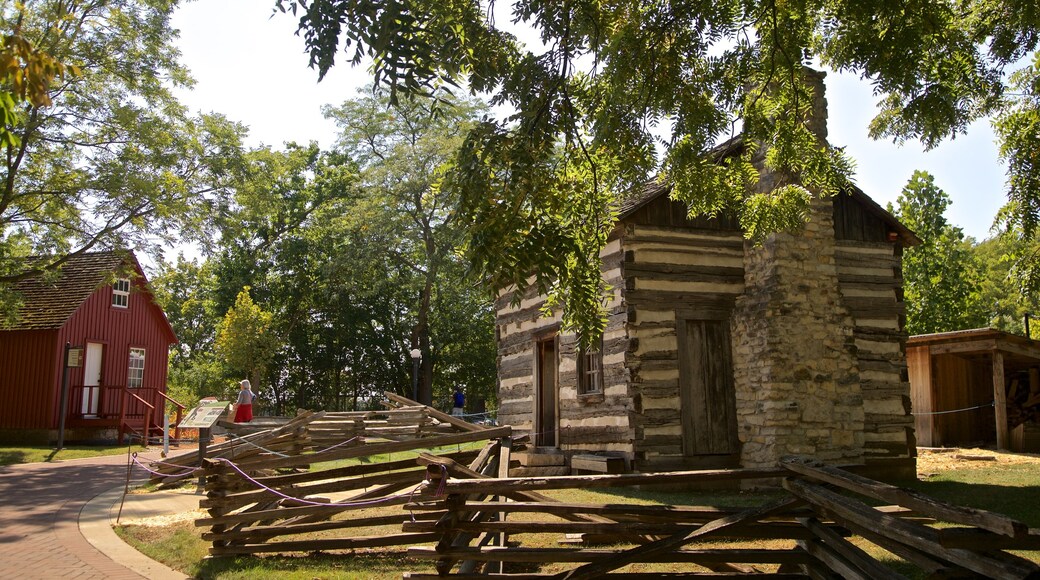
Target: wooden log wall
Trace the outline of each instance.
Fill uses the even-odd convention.
[[[843,300],[855,322],[854,334],[858,360],[864,409],[864,457],[872,462],[908,463],[915,456],[914,419],[911,413],[910,390],[905,352],[905,306],[903,302],[901,258],[902,248],[894,243],[838,239],[836,243],[836,261]]]
[[[627,225],[624,238],[625,259],[624,268],[630,340],[627,361],[631,375],[632,413],[635,430],[634,456],[636,470],[691,468],[699,459],[684,456],[679,354],[678,324],[685,320],[724,320],[728,318],[736,297],[744,291],[743,253],[744,239],[739,231],[678,228],[635,223]]]
[[[404,578],[427,580],[446,577],[471,578],[494,576],[513,577],[577,579],[608,578],[728,577],[905,579],[900,571],[909,567],[930,578],[978,577],[1016,579],[1040,577],[1040,565],[1010,551],[1040,548],[1040,532],[1006,516],[938,501],[920,493],[875,481],[808,459],[786,459],[778,469],[694,471],[669,473],[533,478],[442,478],[443,470],[430,470],[431,479],[407,508],[416,513],[444,514],[436,521],[423,517],[404,524],[404,532],[442,534],[436,547],[409,547],[408,556],[437,562],[436,573],[410,572]],[[657,485],[692,485],[723,480],[743,481],[779,477],[788,494],[757,506],[741,507],[560,503],[537,500],[536,490]],[[516,542],[490,548],[480,540],[500,533],[561,535],[571,533],[596,534],[607,547],[532,547]],[[900,569],[876,559],[865,548],[872,543],[902,561]],[[517,514],[517,518],[481,518],[486,513]],[[512,503],[494,499],[495,494],[516,497],[528,496]],[[753,547],[731,543],[766,540],[776,540]],[[641,565],[638,571],[622,570],[630,564]],[[667,563],[667,572],[652,566]],[[931,527],[939,521],[953,526]]]
[[[619,238],[614,237],[601,252],[605,283],[613,288],[613,297],[606,305],[608,320],[603,339],[603,389],[600,393],[578,394],[576,335],[559,331],[561,315],[558,311],[551,316],[544,316],[545,297],[537,294],[534,288],[528,288],[519,304],[513,305],[513,292],[504,292],[496,300],[497,316],[499,398],[499,423],[512,425],[518,432],[531,432],[535,429],[536,391],[537,340],[554,340],[558,364],[556,379],[558,398],[558,447],[571,452],[608,451],[631,454],[634,431],[629,420],[632,404],[628,389],[628,372],[625,366],[628,338],[625,325],[627,314],[621,298],[624,281],[622,274],[623,255]]]

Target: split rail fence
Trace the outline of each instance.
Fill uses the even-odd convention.
[[[430,571],[405,573],[410,579],[501,577],[576,579],[605,577],[631,579],[700,576],[769,576],[779,578],[897,579],[910,567],[932,578],[984,577],[1001,579],[1040,578],[1040,566],[1013,551],[1040,550],[1040,532],[1001,514],[954,505],[809,460],[791,459],[770,470],[741,469],[642,474],[507,478],[512,453],[523,441],[513,439],[511,428],[474,426],[401,397],[388,395],[388,411],[326,421],[317,447],[312,429],[329,415],[306,412],[281,426],[214,447],[203,466],[192,474],[206,476],[206,498],[199,503],[209,516],[196,521],[215,556],[252,554],[344,551],[373,548],[431,562]],[[779,485],[781,496],[753,507],[643,505],[624,500],[608,504],[564,503],[542,493],[570,489],[715,485],[726,482],[734,486]],[[898,570],[878,560],[871,543],[904,561]]]

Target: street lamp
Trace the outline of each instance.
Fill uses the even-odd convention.
[[[414,348],[409,352],[410,356],[413,361],[413,400],[418,402],[418,378],[419,364],[421,356],[421,352],[418,348]]]

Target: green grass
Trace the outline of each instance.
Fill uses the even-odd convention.
[[[261,580],[270,578],[397,579],[406,571],[433,571],[432,561],[407,559],[400,549],[383,552],[362,550],[352,554],[311,553],[292,556],[266,556],[206,559],[208,544],[201,539],[201,529],[195,528],[190,521],[161,527],[123,526],[116,530],[126,541],[149,556],[194,577],[200,578]],[[966,469],[949,470],[923,481],[902,484],[944,501],[998,512],[1021,520],[1033,527],[1040,527],[1040,477],[1040,471],[1035,464],[989,464]],[[757,505],[775,498],[780,492],[760,493],[728,491],[666,492],[622,488],[618,489],[580,489],[551,491],[545,493],[564,502],[739,506]],[[911,578],[924,578],[919,570],[861,538],[853,538],[854,542],[879,560]],[[699,548],[728,548],[747,547],[786,549],[794,546],[790,540],[760,540],[747,542],[723,541],[699,544]],[[557,547],[558,536],[551,534],[518,534],[510,538],[527,547]],[[634,564],[624,569],[633,572],[676,572],[690,569],[686,564]],[[572,568],[574,564],[547,564],[539,570],[530,566],[508,570],[516,573],[528,572],[555,573]],[[395,525],[376,528],[352,530],[354,536],[390,534],[400,530]],[[517,514],[510,518],[519,521],[541,521],[546,517],[541,514]],[[403,513],[399,507],[384,507],[364,515]],[[1040,562],[1040,552],[1014,552],[1024,557]],[[405,458],[405,454],[394,454],[393,460]],[[356,512],[347,517],[363,517]],[[372,460],[387,460],[384,455]]]
[[[66,446],[60,451],[56,451],[53,447],[45,446],[0,446],[0,466],[28,463],[47,462],[112,455],[125,454],[127,450],[127,445],[117,446]],[[139,451],[145,448],[133,445],[132,450]]]

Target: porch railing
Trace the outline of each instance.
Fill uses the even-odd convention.
[[[160,430],[162,426],[162,418],[167,401],[173,406],[176,414],[175,425],[179,424],[186,407],[155,387],[130,388],[120,385],[87,386],[73,385],[69,390],[68,419],[89,421],[93,420],[114,423],[118,426],[120,441],[126,432],[133,431],[146,438],[152,430]],[[174,438],[179,438],[179,429],[175,428]]]

